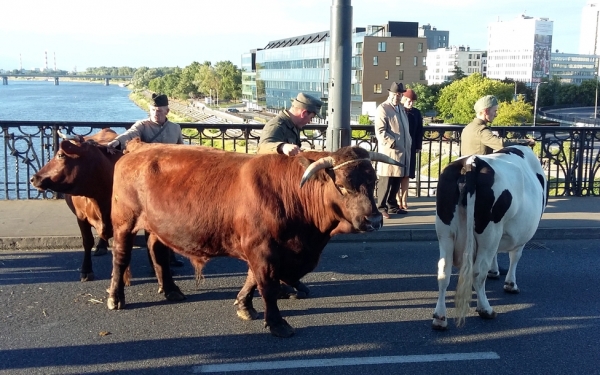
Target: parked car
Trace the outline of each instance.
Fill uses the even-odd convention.
[[[239,110],[235,108],[229,108],[228,107],[227,112],[234,113],[239,113]]]

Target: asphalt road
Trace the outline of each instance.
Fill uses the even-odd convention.
[[[0,251],[0,374],[187,374],[208,372],[238,374],[503,374],[600,374],[600,296],[597,279],[599,260],[597,241],[570,240],[532,243],[525,251],[517,271],[521,295],[509,295],[502,292],[502,281],[487,281],[488,298],[499,314],[496,320],[481,320],[473,310],[464,327],[456,328],[452,320],[447,332],[431,331],[430,324],[437,296],[436,268],[438,253],[436,242],[359,243],[332,243],[326,248],[318,268],[303,279],[312,290],[309,300],[281,300],[279,306],[284,316],[296,330],[296,335],[287,339],[274,338],[262,325],[263,302],[255,298],[255,306],[261,315],[260,320],[246,322],[237,318],[232,303],[245,278],[246,265],[233,259],[215,259],[205,268],[205,279],[197,289],[190,264],[178,270],[177,283],[189,299],[179,303],[168,303],[157,293],[157,284],[148,275],[149,267],[144,249],[135,250],[132,263],[134,282],[126,291],[127,309],[109,312],[105,304],[111,266],[111,255],[93,259],[97,281],[79,283],[78,268],[81,258],[81,251]],[[454,292],[450,291],[448,298],[451,315]],[[500,255],[500,264],[506,267],[507,255]],[[454,276],[449,290],[454,290],[457,281]]]

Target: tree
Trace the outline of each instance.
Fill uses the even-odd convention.
[[[450,72],[454,74],[450,77],[450,81],[452,82],[460,80],[468,76],[464,73],[464,72],[459,66],[455,65],[455,69]]]
[[[199,92],[198,87],[194,82],[196,74],[199,72],[201,66],[198,62],[194,62],[186,67],[181,71],[180,78],[176,88],[175,88],[173,96],[182,99],[194,98],[199,96]]]
[[[479,73],[475,73],[467,77],[454,82],[442,89],[436,107],[438,111],[438,116],[448,122],[452,123],[465,124],[470,122],[475,116],[473,107],[475,102],[481,97],[485,95],[495,95],[499,101],[512,101],[514,86],[506,84],[484,77]]]
[[[413,104],[415,108],[419,109],[423,114],[430,111],[434,110],[434,106],[437,98],[432,92],[432,90],[429,86],[418,83],[413,85],[409,86],[417,95],[417,101]]]
[[[237,99],[241,96],[241,71],[230,61],[220,61],[215,65],[215,69],[219,82],[219,94],[222,99],[230,99],[232,98]]]
[[[512,100],[504,102],[500,102],[497,115],[492,124],[492,126],[506,126],[521,125],[527,123],[531,123],[533,120],[533,106],[525,101],[524,95],[519,95],[516,101]]]

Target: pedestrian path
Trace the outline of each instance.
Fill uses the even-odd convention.
[[[0,250],[51,248],[81,248],[81,238],[75,216],[68,208],[63,200],[9,200],[0,202]],[[600,197],[562,197],[560,198],[551,198],[533,240],[572,239],[600,239]],[[359,234],[345,234],[333,237],[332,241],[368,242],[377,241],[437,241],[435,230],[435,198],[413,198],[408,201],[410,206],[408,215],[392,215],[389,220],[384,220],[384,226],[378,231]]]

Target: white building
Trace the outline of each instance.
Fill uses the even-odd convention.
[[[470,75],[474,73],[483,73],[483,67],[482,60],[485,55],[485,51],[479,50],[472,50],[467,46],[454,46],[446,48],[429,49],[427,52],[427,71],[426,76],[428,84],[439,84],[449,80],[454,73],[458,66],[466,76]]]
[[[579,53],[585,55],[598,55],[600,51],[600,34],[599,19],[600,5],[598,0],[589,0],[582,10],[582,15],[580,29],[580,40]]]
[[[510,21],[500,21],[491,23],[488,28],[487,69],[487,74],[489,78],[502,80],[508,78],[530,84],[540,82],[542,78],[548,78],[550,71],[550,60],[552,44],[553,22],[545,18],[535,18],[528,16],[522,15]]]

